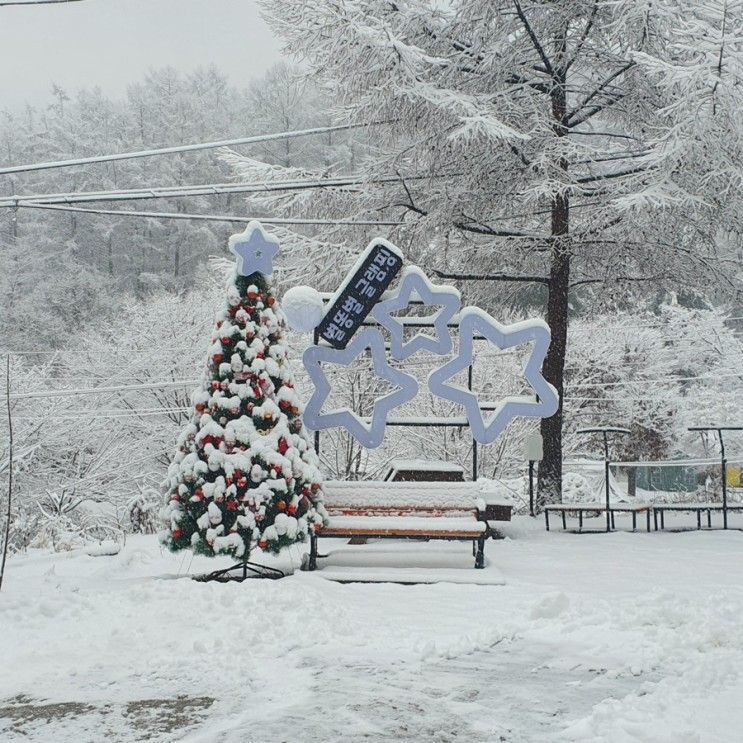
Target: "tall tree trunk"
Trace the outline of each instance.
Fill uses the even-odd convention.
[[[632,497],[636,497],[637,489],[637,467],[629,467],[627,470],[627,494]]]
[[[569,222],[569,198],[567,193],[558,193],[553,198],[551,208],[551,227],[552,243],[550,257],[550,273],[548,289],[547,322],[551,331],[551,344],[543,366],[543,374],[546,380],[556,388],[559,396],[559,407],[554,415],[541,421],[544,455],[538,471],[537,507],[549,502],[560,502],[562,494],[562,437],[564,370],[566,351],[568,320],[568,302],[570,263]],[[567,105],[566,96],[565,73],[559,70],[555,74],[551,96],[554,134],[560,137],[567,135],[566,118]],[[568,161],[561,157],[557,166],[566,173],[568,169]]]

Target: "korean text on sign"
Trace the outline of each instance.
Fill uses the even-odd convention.
[[[382,243],[372,245],[358,268],[346,282],[318,328],[319,337],[325,340],[336,348],[344,348],[401,268],[402,258]]]

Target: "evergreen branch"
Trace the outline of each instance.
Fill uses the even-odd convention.
[[[586,24],[570,60],[564,65],[563,73],[566,73],[578,58],[584,44],[587,39],[594,24],[598,9],[599,4],[599,0],[594,0],[594,5],[592,9],[591,14]]]
[[[598,181],[609,180],[626,176],[648,172],[649,170],[653,169],[653,166],[642,167],[634,168],[602,174],[580,177],[575,179],[575,183],[590,183]]]
[[[579,286],[600,283],[607,284],[613,282],[619,283],[622,282],[645,282],[658,281],[669,278],[665,273],[652,276],[637,276],[633,277],[629,276],[622,276],[591,279],[584,279],[573,282],[569,285],[571,289]]]
[[[613,73],[600,84],[579,103],[567,116],[566,126],[570,128],[577,126],[587,119],[585,118],[579,118],[575,121],[571,120],[582,110],[598,95],[609,85],[616,79],[636,65],[635,61],[629,61],[618,70]]]
[[[522,276],[506,274],[502,273],[498,274],[463,274],[449,273],[434,269],[433,273],[440,278],[444,279],[457,280],[490,281],[498,281],[522,283],[536,283],[548,285],[550,281],[549,277],[533,276]]]
[[[513,0],[514,5],[518,16],[528,35],[534,47],[538,53],[545,67],[545,72],[551,76],[554,76],[554,69],[541,44],[524,13],[521,7],[519,0]]]
[[[472,233],[497,237],[515,238],[519,238],[537,240],[552,240],[554,237],[548,236],[533,235],[517,231],[507,230],[496,230],[486,225],[481,225],[476,223],[468,222],[454,221],[453,226],[461,230]]]

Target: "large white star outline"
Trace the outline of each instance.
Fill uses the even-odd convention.
[[[542,376],[541,368],[550,344],[550,334],[548,326],[542,320],[528,320],[508,326],[503,326],[479,308],[467,307],[460,314],[460,340],[457,355],[441,367],[431,372],[428,378],[428,387],[432,394],[464,406],[474,439],[482,444],[492,443],[513,419],[518,416],[542,418],[550,417],[557,411],[559,404],[557,392]],[[476,334],[480,334],[500,349],[533,342],[533,349],[524,367],[524,377],[537,395],[537,399],[522,396],[505,398],[486,423],[476,394],[465,388],[447,383],[451,378],[474,363],[473,341]]]
[[[454,287],[433,284],[419,267],[413,266],[404,269],[397,295],[376,305],[371,314],[378,323],[389,331],[391,340],[391,354],[394,359],[403,360],[411,356],[420,350],[427,350],[443,356],[451,351],[452,341],[448,326],[449,322],[460,308],[460,292]],[[419,332],[406,343],[404,338],[405,332],[405,325],[400,318],[393,316],[393,312],[407,308],[413,296],[414,291],[426,306],[441,306],[434,316],[433,325],[436,336],[432,337]]]
[[[334,427],[343,427],[366,448],[376,448],[383,442],[388,413],[394,408],[414,398],[418,391],[417,381],[411,376],[391,367],[387,362],[383,337],[380,331],[368,327],[355,336],[345,349],[335,349],[328,346],[312,346],[306,349],[303,356],[303,364],[314,385],[315,389],[304,411],[303,421],[310,430],[321,430]],[[366,348],[370,349],[374,369],[378,377],[400,388],[375,400],[372,415],[368,425],[350,409],[344,408],[322,415],[321,410],[331,391],[331,386],[321,366],[322,362],[333,363],[348,367]]]

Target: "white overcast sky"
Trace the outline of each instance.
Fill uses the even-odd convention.
[[[279,44],[259,15],[255,0],[86,0],[76,3],[30,7],[0,7],[0,108],[17,109],[27,102],[37,105],[46,104],[53,81],[68,90],[99,85],[106,93],[117,96],[125,92],[127,84],[139,80],[149,68],[170,65],[184,71],[213,63],[229,75],[232,84],[240,85],[259,75],[281,58]]]

